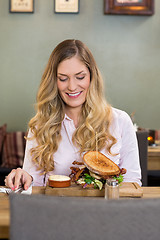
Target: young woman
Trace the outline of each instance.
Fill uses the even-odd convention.
[[[65,40],[58,45],[53,51],[50,57],[46,68],[43,75],[37,97],[37,114],[29,121],[29,131],[27,139],[23,169],[12,170],[5,180],[7,186],[13,189],[18,188],[19,184],[23,183],[26,190],[29,187],[32,181],[35,186],[46,185],[49,175],[58,174],[70,175],[70,168],[74,160],[81,161],[84,153],[90,150],[96,150],[96,135],[98,140],[98,150],[104,154],[117,164],[121,168],[126,168],[127,172],[124,176],[124,182],[137,182],[141,186],[141,172],[139,162],[139,156],[136,136],[131,119],[125,112],[111,107],[105,100],[103,92],[103,81],[95,61],[89,49],[80,40]]]

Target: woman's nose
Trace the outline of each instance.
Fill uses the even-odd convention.
[[[68,90],[72,91],[76,90],[77,86],[76,81],[74,78],[70,78],[69,81],[68,86]]]

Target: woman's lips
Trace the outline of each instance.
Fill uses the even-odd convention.
[[[80,92],[74,93],[65,93],[71,98],[75,98],[79,97],[82,92],[81,90]]]

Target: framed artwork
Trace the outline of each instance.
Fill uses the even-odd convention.
[[[79,13],[79,0],[54,0],[54,12],[57,13]]]
[[[132,15],[153,15],[154,13],[154,0],[104,0],[104,14],[115,14]]]
[[[34,0],[9,0],[9,11],[12,13],[33,13],[34,11]]]

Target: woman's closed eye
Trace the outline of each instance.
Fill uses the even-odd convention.
[[[82,77],[75,77],[79,80],[82,80],[86,77],[84,76],[80,76]]]
[[[86,74],[79,74],[75,77],[77,78],[75,79],[82,80],[85,78]]]
[[[63,82],[63,81],[67,81],[68,79],[68,77],[58,77],[59,80]]]

